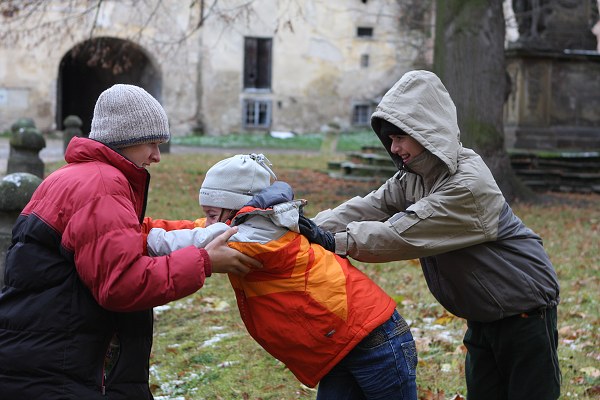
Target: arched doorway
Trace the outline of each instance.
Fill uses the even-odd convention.
[[[115,38],[101,37],[88,40],[73,47],[62,59],[60,64],[57,91],[56,125],[60,130],[64,129],[63,122],[67,115],[76,115],[80,117],[83,123],[82,130],[85,136],[89,135],[95,102],[102,91],[117,83],[133,84],[142,87],[160,101],[162,82],[160,73],[142,48],[133,42]]]

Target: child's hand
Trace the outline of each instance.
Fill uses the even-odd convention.
[[[208,253],[211,261],[213,273],[232,273],[240,275],[244,275],[254,268],[262,268],[262,264],[256,260],[234,249],[230,248],[227,244],[228,239],[238,231],[237,226],[229,229],[224,233],[220,235],[207,245],[205,249]]]

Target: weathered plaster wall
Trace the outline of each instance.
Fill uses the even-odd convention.
[[[149,7],[131,7],[129,2],[109,1],[103,2],[92,37],[108,36],[132,41],[141,46],[161,73],[163,85],[161,100],[169,116],[174,131],[188,131],[190,121],[194,121],[197,110],[195,88],[197,81],[198,47],[200,32],[193,34],[186,42],[174,43],[191,25],[196,23],[192,8],[182,6],[179,0],[163,0],[163,7],[155,13],[153,19],[148,16],[154,11]],[[90,38],[90,32],[95,14],[91,13],[78,22],[79,29],[53,28],[49,30],[41,28],[39,22],[17,18],[0,20],[3,29],[13,30],[12,38],[18,36],[18,40],[3,39],[0,43],[0,130],[6,130],[18,117],[33,117],[40,130],[47,131],[55,128],[56,92],[60,61],[74,46]],[[60,1],[53,1],[42,16],[44,22],[60,20],[83,11],[88,2],[80,1],[77,8],[70,8]]]
[[[333,123],[344,129],[350,128],[352,107],[355,102],[375,101],[406,71],[413,68],[422,48],[423,36],[403,28],[399,22],[400,9],[397,1],[385,0],[351,3],[341,0],[320,0],[304,1],[301,8],[282,2],[271,0],[252,3],[251,18],[238,20],[234,27],[227,27],[228,21],[209,19],[203,31],[202,97],[204,130],[208,135],[241,131],[242,99],[247,97],[272,100],[272,130],[290,130],[298,132],[316,132],[324,125]],[[243,91],[243,43],[245,36],[273,38],[272,91]],[[373,27],[373,38],[360,38],[355,35],[358,26]],[[362,54],[369,54],[369,66],[361,69],[360,60]]]
[[[19,117],[32,117],[41,131],[56,129],[57,93],[61,59],[77,45],[91,38],[110,37],[131,41],[140,47],[161,74],[162,88],[159,98],[168,113],[174,134],[185,134],[197,127],[209,135],[242,131],[242,100],[248,96],[268,98],[273,102],[271,130],[315,131],[332,122],[343,128],[349,128],[353,103],[376,101],[404,72],[415,67],[416,60],[422,60],[426,34],[407,29],[400,21],[398,0],[371,0],[367,2],[339,0],[278,1],[274,0],[223,0],[204,10],[203,25],[184,41],[179,40],[199,24],[201,3],[172,0],[143,2],[103,1],[94,26],[95,11],[76,17],[97,2],[47,0],[42,22],[71,20],[77,22],[49,28],[40,28],[40,22],[22,19],[19,15],[8,18],[0,17],[0,131],[5,130]],[[272,91],[257,93],[243,91],[244,36],[273,38]],[[357,38],[357,26],[373,27],[373,38]],[[360,68],[360,56],[369,54],[369,68]]]

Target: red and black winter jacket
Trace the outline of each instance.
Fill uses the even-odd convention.
[[[145,254],[146,228],[142,225],[150,176],[146,170],[138,167],[105,145],[87,138],[74,138],[68,146],[65,158],[68,164],[50,175],[40,185],[16,222],[6,260],[5,285],[0,294],[0,399],[152,399],[148,384],[150,354],[152,343],[152,307],[189,295],[203,286],[206,270],[211,271],[206,250],[188,247],[162,257],[149,257]],[[120,351],[117,363],[105,378],[104,367],[105,353],[114,334],[119,335]]]

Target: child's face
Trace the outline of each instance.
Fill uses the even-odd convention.
[[[410,163],[414,158],[422,153],[425,149],[421,144],[410,136],[405,134],[401,135],[388,135],[392,142],[390,149],[391,153],[395,154],[401,157],[404,164]]]
[[[204,212],[206,217],[206,222],[205,227],[215,223],[220,222],[227,223],[227,221],[231,219],[235,216],[236,212],[233,210],[216,207],[208,206],[202,206]]]
[[[218,207],[206,206],[202,206],[203,211],[206,217],[206,226],[208,226],[221,221],[220,220],[220,219],[223,209]]]

